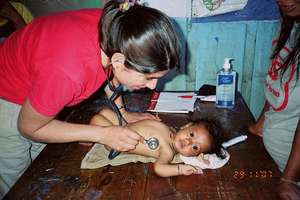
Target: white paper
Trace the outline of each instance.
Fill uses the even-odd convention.
[[[193,96],[197,95],[193,92],[160,92],[159,97],[157,100],[150,100],[156,102],[156,105],[154,109],[148,109],[148,111],[155,112],[159,112],[178,113],[187,113],[190,111],[194,111],[194,104],[196,100],[196,98],[182,98],[182,96]]]
[[[208,95],[210,96],[205,96],[199,99],[201,99],[201,101],[214,102],[216,101],[216,95]]]
[[[197,94],[193,92],[160,92],[159,99],[160,101],[165,100],[171,101],[171,100],[175,101],[183,99],[180,97],[182,96],[194,96]]]

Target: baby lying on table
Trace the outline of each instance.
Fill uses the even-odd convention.
[[[135,149],[125,153],[141,155],[155,158],[154,169],[157,175],[164,177],[183,175],[199,174],[202,173],[202,169],[186,164],[170,164],[174,156],[178,153],[184,156],[197,156],[201,153],[215,153],[220,157],[222,157],[221,150],[221,145],[223,141],[223,134],[222,130],[217,123],[211,120],[203,119],[188,124],[183,127],[177,132],[173,131],[163,123],[155,120],[144,120],[125,125],[130,129],[135,131],[141,135],[145,139],[152,137],[159,139],[159,145],[157,149],[151,150],[144,141],[140,142]],[[115,113],[108,108],[104,108],[91,119],[90,123],[94,125],[108,126],[113,125],[118,125],[118,119]]]

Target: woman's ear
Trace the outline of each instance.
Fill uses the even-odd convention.
[[[184,129],[189,127],[195,124],[193,122],[189,122],[189,123],[180,127],[180,129]]]
[[[124,54],[120,53],[114,53],[111,58],[111,62],[114,69],[119,68],[121,66],[123,67],[125,63],[125,61],[126,59]]]

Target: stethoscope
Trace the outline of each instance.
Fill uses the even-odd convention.
[[[115,102],[116,98],[121,94],[123,90],[123,86],[121,84],[119,85],[115,88],[110,82],[107,76],[106,75],[107,83],[109,88],[113,93],[109,99],[109,103],[111,107],[116,114],[118,119],[119,126],[122,126],[124,121],[125,124],[129,124],[128,123],[123,116]],[[149,139],[145,140],[146,143],[151,150],[156,150],[159,145],[159,141],[158,139],[154,137],[150,137]],[[108,158],[111,160],[118,156],[121,152],[111,149],[109,153]]]

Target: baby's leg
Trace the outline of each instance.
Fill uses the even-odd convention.
[[[90,121],[91,126],[92,125],[103,126],[103,127],[115,125],[110,119],[112,119],[113,113],[114,115],[113,111],[108,108],[103,108],[98,114],[94,115]],[[79,144],[86,146],[90,146],[94,144],[93,143],[85,142],[80,142]]]
[[[97,115],[96,113],[95,117],[94,115],[90,122],[91,125],[103,126],[103,127],[115,125],[105,117],[102,115],[98,113]]]
[[[116,114],[109,108],[105,107],[97,114],[91,119],[90,124],[100,126],[104,126],[102,127],[109,126],[118,125],[118,119]],[[107,150],[109,150],[111,149],[107,146],[105,146]]]
[[[114,111],[109,108],[106,107],[100,111],[99,114],[100,114],[106,118],[108,120],[114,125],[119,125],[119,121],[117,115]]]

